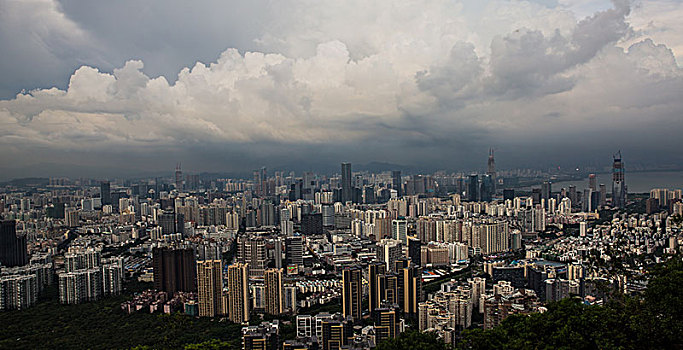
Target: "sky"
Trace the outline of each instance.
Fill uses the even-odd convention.
[[[683,71],[680,64],[683,53],[683,1],[668,0],[631,1],[543,0],[530,1],[360,0],[142,1],[0,0],[0,179],[29,176],[132,176],[172,171],[179,161],[186,172],[247,172],[261,166],[299,170],[335,169],[342,160],[358,164],[381,162],[425,169],[468,170],[484,169],[489,148],[495,148],[497,165],[502,168],[534,168],[588,166],[610,166],[612,154],[621,149],[627,168],[665,167],[683,164]]]

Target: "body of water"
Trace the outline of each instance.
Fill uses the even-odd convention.
[[[628,193],[647,193],[654,188],[683,189],[683,171],[640,172],[628,172],[627,168],[625,175],[625,182],[628,188]],[[589,187],[588,176],[582,180],[561,181],[552,183],[552,190],[557,193],[563,188],[569,188],[570,184],[576,186],[577,190],[581,190]],[[609,172],[602,174],[596,174],[598,187],[601,183],[606,185],[608,193],[611,193],[612,181],[612,176]],[[539,187],[539,185],[533,187]]]

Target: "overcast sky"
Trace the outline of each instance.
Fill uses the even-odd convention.
[[[499,167],[528,167],[609,165],[611,154],[621,149],[628,167],[683,164],[683,73],[679,63],[683,48],[683,2],[670,0],[631,1],[543,0],[532,1],[350,0],[207,1],[141,0],[98,1],[54,0],[0,0],[0,179],[22,176],[117,176],[169,171],[180,161],[187,171],[247,171],[260,166],[311,169],[345,161],[364,163],[376,161],[438,169],[484,169],[488,147],[495,147]]]

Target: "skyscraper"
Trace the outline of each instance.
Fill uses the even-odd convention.
[[[352,316],[355,321],[360,320],[361,316],[362,294],[362,270],[358,267],[353,267],[347,268],[343,271],[343,316]]]
[[[593,192],[597,191],[597,179],[596,174],[591,173],[592,174],[589,174],[589,187]]]
[[[220,315],[223,309],[222,286],[223,288],[222,273],[222,264],[221,260],[206,260],[197,262],[198,299],[199,307],[199,316],[215,317],[216,315]]]
[[[228,292],[228,319],[235,323],[244,323],[249,321],[250,309],[250,300],[248,278],[248,264],[238,263],[228,266],[228,278],[227,282]]]
[[[302,237],[297,235],[298,236],[288,237],[286,239],[286,260],[288,265],[297,265],[298,269],[303,269],[303,251],[304,249]]]
[[[471,174],[469,177],[468,192],[467,190],[468,200],[471,201],[478,201],[479,199],[478,192],[479,184],[478,175],[476,174]]]
[[[396,190],[397,192],[397,196],[400,198],[403,194],[402,188],[401,171],[392,171],[392,189]]]
[[[283,311],[283,296],[282,273],[282,269],[273,268],[275,269],[266,269],[264,274],[265,286],[265,292],[266,296],[265,305],[265,312],[272,315],[280,315]]]
[[[160,291],[164,291],[170,294],[180,291],[189,292],[197,290],[196,281],[197,271],[194,251],[192,248],[176,249],[165,247],[153,248],[153,260],[154,288]]]
[[[487,175],[490,176],[492,183],[492,191],[495,195],[497,183],[496,172],[494,156],[494,152],[493,148],[489,148],[489,155],[487,165]]]
[[[111,195],[110,182],[108,181],[102,181],[100,185],[100,191],[101,203],[103,206],[106,205],[110,205],[112,204]]]
[[[352,172],[351,167],[351,163],[341,163],[341,174],[342,178],[341,182],[342,188],[342,204],[353,200],[353,196],[352,177],[351,179]]]
[[[378,277],[386,272],[386,265],[381,262],[373,262],[368,265],[368,281],[369,293],[368,297],[369,303],[369,311],[372,315],[375,309],[379,307],[381,302],[380,293],[378,287]]]
[[[182,174],[181,165],[182,164],[178,163],[175,170],[175,186],[176,190],[181,191],[183,190],[183,179]]]
[[[494,183],[491,175],[487,174],[483,176],[480,187],[480,200],[483,202],[490,202],[493,198],[494,193],[495,191],[494,187]]]
[[[242,235],[237,238],[237,261],[243,263],[248,264],[249,272],[249,276],[263,276],[264,270],[268,263],[266,246],[265,245],[265,241],[263,237]]]
[[[16,222],[13,220],[5,220],[0,222],[0,264],[7,267],[22,266],[28,263],[26,235],[17,236],[16,231]]]
[[[547,181],[544,181],[542,185],[541,192],[541,199],[544,200],[545,205],[547,208],[548,202],[549,198],[550,200],[552,190],[551,186],[551,182]]]
[[[625,206],[627,193],[626,194],[625,175],[625,171],[620,150],[613,157],[612,182],[612,207],[621,208]]]

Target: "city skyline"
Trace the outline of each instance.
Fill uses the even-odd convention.
[[[667,1],[598,1],[466,2],[428,1],[357,4],[283,2],[276,5],[258,1],[242,4],[199,3],[189,15],[180,8],[151,1],[140,9],[133,3],[77,5],[66,1],[47,0],[27,3],[12,2],[0,8],[0,43],[10,53],[0,66],[0,113],[1,137],[0,172],[4,178],[36,176],[45,171],[61,176],[139,175],[159,172],[178,162],[198,171],[236,172],[265,165],[271,169],[294,163],[304,171],[344,160],[357,164],[381,162],[428,169],[479,169],[488,148],[495,147],[499,167],[584,167],[596,164],[619,148],[631,166],[667,168],[683,162],[681,137],[683,74],[676,58],[683,52],[683,35],[674,14],[683,12],[682,5]],[[18,30],[17,19],[33,18],[24,30]]]

